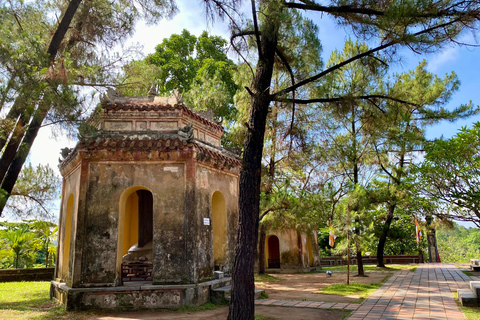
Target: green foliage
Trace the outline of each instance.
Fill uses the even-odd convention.
[[[476,228],[466,228],[458,224],[454,223],[452,228],[442,227],[436,231],[437,242],[437,246],[440,256],[442,262],[453,263],[453,262],[464,263],[468,262],[472,259],[478,259],[480,256],[480,230]]]
[[[198,38],[184,29],[180,35],[175,34],[163,40],[161,44],[157,45],[155,53],[148,55],[145,60],[132,62],[124,67],[125,76],[120,80],[122,92],[127,95],[146,95],[153,82],[160,95],[169,95],[177,88],[184,97],[187,104],[196,110],[212,110],[217,118],[231,121],[235,119],[236,109],[233,104],[233,97],[238,88],[234,81],[232,76],[235,70],[235,65],[227,56],[227,41],[218,36],[209,36],[207,32],[203,32]]]
[[[52,219],[51,210],[59,196],[61,185],[60,179],[49,165],[45,165],[39,164],[36,168],[29,164],[23,168],[11,193],[11,197],[6,208],[6,213],[14,217],[23,219],[35,217],[34,218]]]
[[[142,0],[126,1],[122,0],[66,1],[33,1],[13,0],[0,2],[0,19],[3,23],[0,27],[0,110],[3,114],[0,118],[0,160],[1,165],[0,176],[0,215],[1,215],[37,135],[39,128],[48,124],[55,124],[55,128],[64,129],[69,134],[75,134],[75,124],[84,118],[92,98],[84,93],[84,88],[112,83],[112,79],[117,75],[116,67],[126,56],[103,54],[111,48],[133,33],[135,23],[142,18],[152,22],[162,16],[170,16],[177,10],[172,0]]]
[[[51,266],[55,260],[56,250],[56,244],[58,227],[53,223],[47,221],[33,220],[32,221],[14,222],[0,222],[0,268],[30,268],[35,266],[46,267]],[[42,264],[36,265],[37,261]]]
[[[420,249],[425,253],[427,249],[427,241],[425,228],[422,229],[423,236],[419,245],[416,242],[415,224],[412,216],[403,212],[402,207],[400,207],[397,211],[396,215],[391,224],[387,240],[385,245],[384,254],[387,255],[417,255]],[[365,249],[366,251],[375,252],[378,244],[378,239],[382,232],[382,224],[376,223],[372,231],[374,236],[373,241],[369,242]],[[384,221],[386,216],[385,211],[380,209],[376,213],[375,217],[376,221]]]
[[[6,250],[13,259],[11,267],[16,268],[22,268],[32,267],[35,260],[35,255],[38,244],[38,239],[36,238],[34,233],[30,232],[28,226],[22,224],[17,228],[9,230],[1,230],[0,246]]]
[[[449,139],[438,139],[426,145],[426,150],[425,161],[415,169],[418,176],[417,182],[420,190],[426,197],[430,197],[439,203],[438,204],[443,210],[436,213],[437,216],[448,219],[455,219],[475,222],[478,226],[480,223],[480,212],[478,208],[480,207],[480,182],[479,178],[480,166],[480,123],[475,123],[473,127],[469,129],[465,127],[461,128],[455,136]]]

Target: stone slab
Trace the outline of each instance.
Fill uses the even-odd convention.
[[[473,294],[478,298],[480,297],[480,281],[470,281],[470,288]]]
[[[458,298],[462,305],[462,306],[467,307],[478,307],[477,298],[470,289],[458,289],[457,294],[458,292]]]
[[[471,266],[470,264],[470,269],[473,271],[480,271],[480,265],[472,264]]]

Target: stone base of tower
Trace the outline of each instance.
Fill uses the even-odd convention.
[[[72,288],[63,283],[55,281],[51,281],[51,288],[50,292],[51,298],[55,299],[65,306],[67,311],[95,309],[149,309],[172,308],[178,308],[186,306],[198,306],[210,301],[211,291],[217,288],[226,286],[231,284],[231,278],[224,278],[196,284],[174,285],[153,285],[150,283],[130,283],[129,285],[114,287],[76,288]]]

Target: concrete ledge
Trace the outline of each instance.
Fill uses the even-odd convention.
[[[470,269],[473,271],[480,271],[480,265],[476,265],[472,264],[471,266],[470,264]]]
[[[148,285],[142,284],[138,286],[100,287],[80,288],[72,288],[63,283],[55,281],[51,281],[51,297],[54,298],[64,304],[67,310],[110,309],[145,309],[176,308],[186,306],[197,306],[210,301],[210,292],[213,288],[222,287],[230,283],[231,278],[224,278],[216,280],[195,284],[181,285]]]
[[[228,286],[221,287],[214,289],[211,290],[211,301],[218,304],[223,302],[230,301],[231,297],[231,285],[226,285]],[[261,294],[265,290],[261,289],[255,289],[255,298],[259,298]]]
[[[470,288],[472,292],[477,298],[480,297],[480,281],[470,281]]]
[[[457,290],[459,302],[463,305],[461,306],[470,307],[478,307],[477,298],[470,289],[459,289]]]
[[[470,259],[470,264],[473,265],[480,265],[480,260],[476,259]]]

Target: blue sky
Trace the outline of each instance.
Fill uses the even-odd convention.
[[[447,107],[453,108],[463,103],[468,103],[471,99],[475,105],[480,104],[480,48],[472,48],[453,46],[448,46],[442,50],[433,54],[425,55],[419,55],[405,49],[400,51],[401,57],[401,62],[395,65],[396,72],[405,72],[414,68],[421,60],[426,59],[429,63],[428,69],[441,77],[454,70],[461,82],[460,89],[456,93]],[[224,23],[207,24],[203,7],[202,1],[194,2],[186,0],[177,1],[179,8],[179,12],[172,20],[164,20],[155,26],[138,25],[136,34],[126,42],[131,44],[138,43],[143,47],[143,53],[146,55],[153,52],[156,45],[164,39],[174,33],[179,33],[185,28],[193,34],[200,35],[203,30],[207,30],[210,34],[221,35],[228,39],[229,31]],[[57,168],[60,148],[67,146],[72,147],[77,143],[64,138],[56,140],[52,139],[48,127],[41,130],[30,156],[30,160],[33,164],[42,163],[49,163],[51,167]],[[344,41],[350,36],[343,27],[339,27],[324,14],[322,19],[317,21],[319,25],[319,36],[324,49],[322,55],[324,62],[328,60],[331,52],[335,49],[342,50]],[[442,123],[427,130],[427,136],[431,139],[442,136],[449,137],[455,134],[461,126],[471,126],[472,122],[480,121],[480,115],[469,119],[451,123]],[[463,34],[461,40],[475,44],[474,37],[470,34]],[[311,17],[321,17],[319,14]]]

